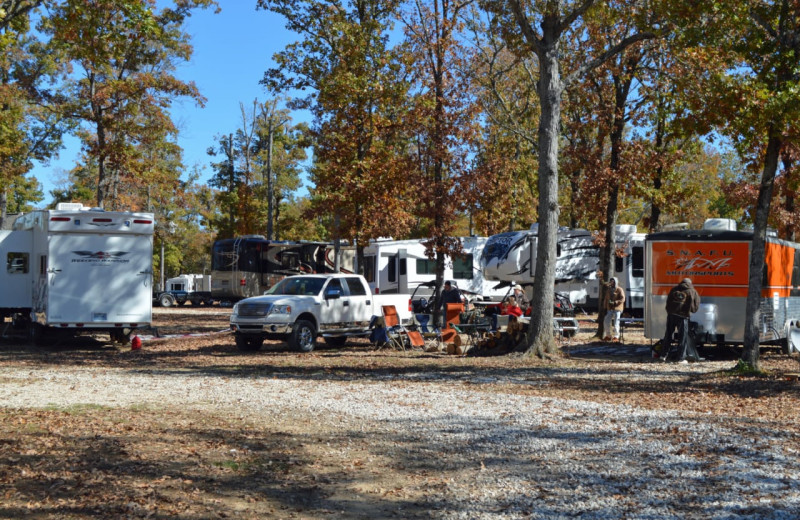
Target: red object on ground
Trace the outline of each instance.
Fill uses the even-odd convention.
[[[137,350],[141,349],[142,345],[142,341],[138,336],[134,336],[131,341],[131,346],[132,350]]]

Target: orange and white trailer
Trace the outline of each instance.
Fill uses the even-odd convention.
[[[664,336],[667,317],[665,306],[669,290],[685,278],[690,278],[701,298],[700,309],[690,317],[697,344],[742,344],[744,340],[749,273],[749,264],[753,233],[726,229],[704,229],[673,231],[649,234],[645,241],[645,338],[660,339]],[[760,330],[760,344],[780,345],[787,352],[800,350],[800,244],[767,236],[762,278]]]

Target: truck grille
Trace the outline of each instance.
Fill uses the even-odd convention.
[[[247,303],[243,304],[238,304],[238,316],[248,316],[261,317],[266,316],[269,312],[271,308],[271,304],[257,303]]]

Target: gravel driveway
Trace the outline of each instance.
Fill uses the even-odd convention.
[[[523,391],[504,392],[502,385],[485,388],[489,381],[407,374],[357,381],[318,377],[229,377],[172,369],[145,368],[17,367],[0,367],[0,404],[6,408],[64,407],[91,404],[115,407],[150,406],[202,410],[212,413],[245,416],[265,424],[282,424],[288,433],[303,427],[339,431],[343,437],[370,439],[369,455],[424,476],[415,499],[434,518],[494,519],[529,518],[716,518],[790,519],[800,517],[800,439],[797,431],[784,431],[769,421],[525,395]],[[715,370],[711,363],[674,370]],[[515,380],[514,385],[538,385],[538,381]],[[346,449],[346,441],[329,449]],[[401,509],[394,517],[406,517]]]

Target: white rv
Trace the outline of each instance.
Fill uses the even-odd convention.
[[[587,309],[597,309],[599,300],[599,283],[598,278],[600,249],[595,243],[592,233],[583,229],[572,229],[563,227],[558,230],[555,287],[555,292],[569,296],[572,304]],[[533,224],[529,230],[502,233],[488,238],[481,260],[481,267],[487,279],[519,283],[525,285],[534,280],[538,239],[538,224]],[[618,277],[620,284],[626,291],[626,308],[632,314],[641,315],[644,303],[643,291],[644,281],[644,270],[643,251],[645,234],[637,233],[636,226],[622,225],[616,227],[616,245],[623,250],[623,256],[616,256],[612,276]]]
[[[425,254],[425,239],[394,240],[388,239],[379,239],[371,242],[364,250],[365,263],[364,273],[373,294],[411,293],[423,283],[435,280],[435,259],[428,258]],[[480,268],[479,260],[487,237],[470,236],[460,238],[464,253],[462,257],[446,258],[444,280],[454,281],[460,290],[466,291],[486,300],[499,300],[507,293],[508,289],[494,289],[497,283],[485,278]],[[430,291],[419,290],[418,294],[430,294]]]
[[[86,208],[79,204],[59,204],[55,210],[39,210],[18,216],[11,231],[0,231],[0,254],[5,259],[6,269],[0,271],[0,282],[4,290],[0,293],[0,317],[14,317],[15,322],[29,328],[33,340],[51,328],[75,332],[82,330],[105,330],[115,337],[127,336],[135,328],[151,325],[152,317],[152,271],[154,218],[151,213],[111,212]]]

